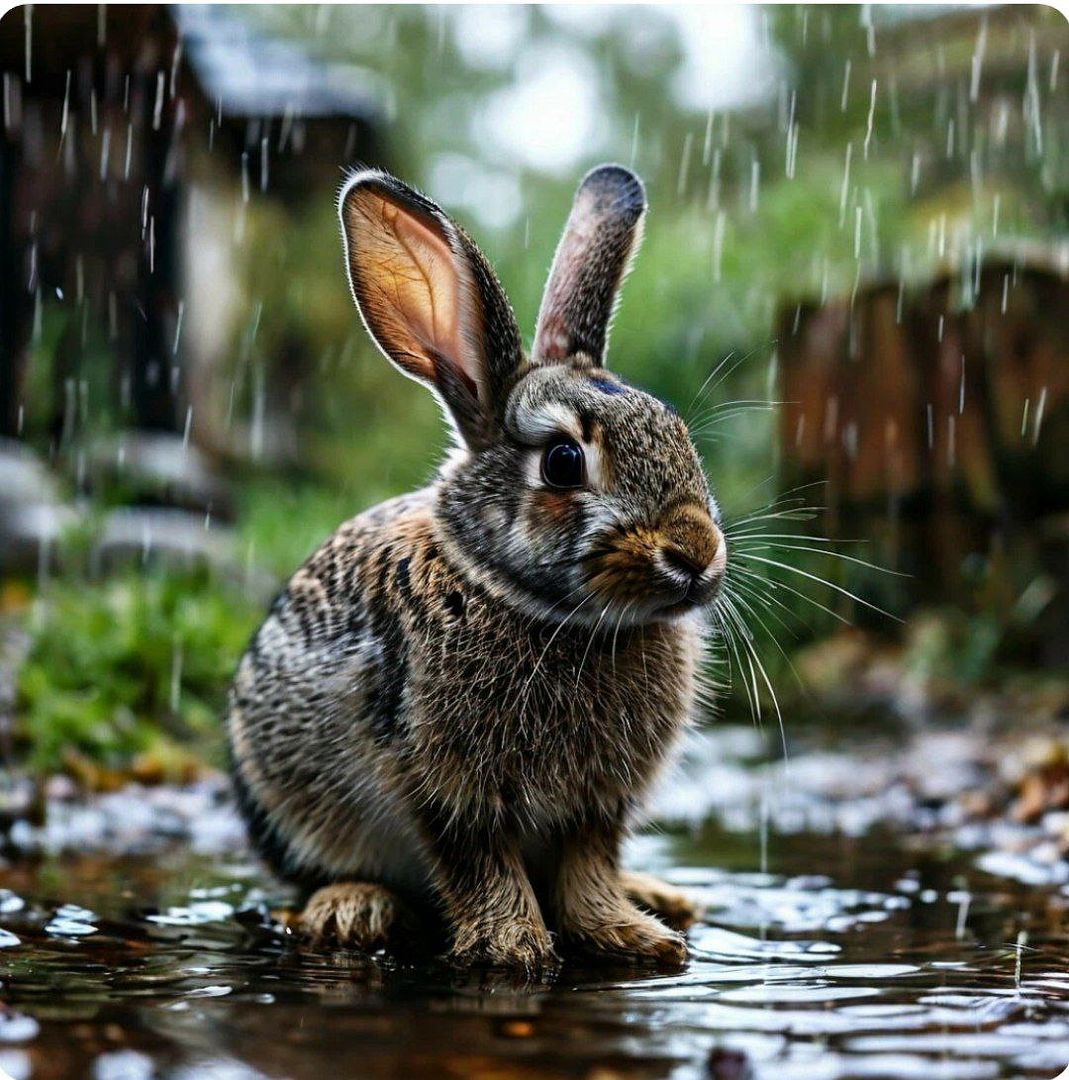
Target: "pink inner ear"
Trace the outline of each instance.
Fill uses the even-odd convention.
[[[479,332],[477,305],[473,304],[471,274],[454,253],[440,223],[418,211],[396,203],[371,187],[355,190],[350,197],[348,216],[354,279],[361,308],[373,334],[393,360],[410,373],[440,388],[443,378],[442,365],[447,365],[454,381],[460,381],[473,396],[478,396],[479,355],[476,343]]]

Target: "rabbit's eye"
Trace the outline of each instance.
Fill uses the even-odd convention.
[[[579,487],[583,484],[584,462],[583,451],[577,443],[571,439],[559,438],[547,447],[542,457],[541,472],[544,482],[550,487],[565,489]]]

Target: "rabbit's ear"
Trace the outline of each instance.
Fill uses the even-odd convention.
[[[555,363],[579,356],[601,366],[618,291],[641,238],[646,202],[643,184],[632,171],[617,165],[602,165],[587,174],[581,183],[553,263],[539,313],[532,356],[534,363]]]
[[[378,346],[404,373],[430,386],[467,444],[476,447],[488,444],[498,429],[509,382],[521,360],[520,338],[512,311],[489,265],[470,239],[436,205],[383,171],[369,170],[354,175],[342,189],[339,204],[351,289],[362,319]]]

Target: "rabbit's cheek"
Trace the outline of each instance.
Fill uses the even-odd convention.
[[[559,492],[548,489],[536,491],[532,494],[532,516],[536,518],[535,527],[547,525],[551,528],[566,525],[576,513],[574,497],[571,493]]]

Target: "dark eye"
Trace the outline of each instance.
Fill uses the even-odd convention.
[[[543,480],[551,487],[564,489],[579,487],[583,484],[584,461],[582,448],[571,439],[561,438],[550,444],[543,454],[541,470]]]

